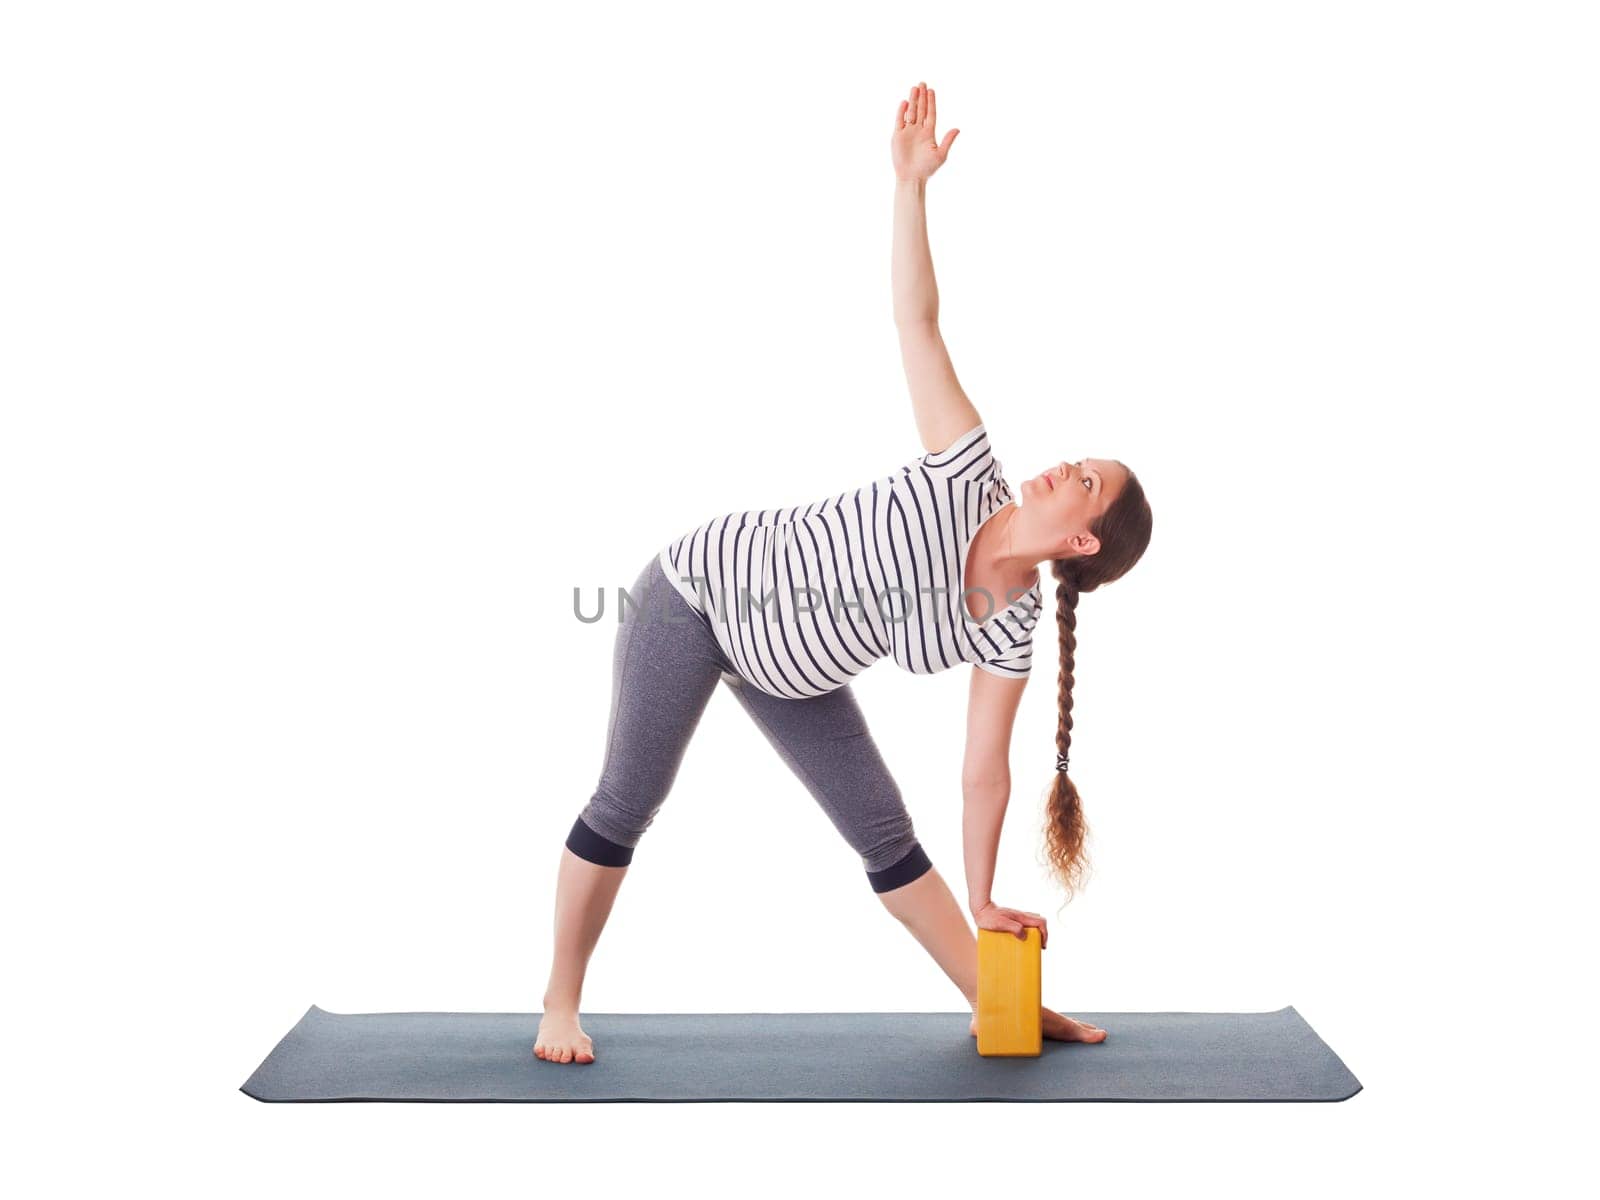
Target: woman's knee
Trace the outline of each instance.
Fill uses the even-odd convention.
[[[849,813],[847,835],[860,854],[864,870],[874,891],[880,893],[911,883],[933,865],[919,843],[911,816],[896,780],[880,767],[879,776],[868,786],[858,788],[843,810]]]
[[[566,848],[580,858],[597,865],[612,867],[623,867],[631,864],[634,848],[609,839],[588,825],[580,814],[575,822],[565,842]]]
[[[638,810],[619,803],[603,789],[596,792],[581,811],[568,836],[565,846],[581,858],[606,866],[626,866],[631,863],[634,851],[653,821],[660,805],[651,805],[647,810]]]
[[[914,839],[901,856],[888,865],[876,870],[869,868],[866,872],[869,883],[875,893],[882,894],[910,884],[931,870],[933,864],[919,842]]]

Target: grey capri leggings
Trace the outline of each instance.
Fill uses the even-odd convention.
[[[604,763],[598,786],[570,831],[565,845],[578,857],[603,866],[625,866],[670,791],[692,735],[718,681],[724,682],[859,857],[874,892],[883,893],[912,882],[933,867],[914,834],[911,817],[870,733],[849,684],[821,696],[793,699],[770,696],[741,678],[718,646],[709,618],[697,612],[674,587],[654,555],[629,590],[614,645],[612,698]]]

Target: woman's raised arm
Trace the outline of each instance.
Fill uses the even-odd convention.
[[[926,229],[925,192],[927,180],[943,163],[959,130],[949,130],[942,145],[934,137],[936,113],[933,91],[920,84],[912,89],[910,99],[900,103],[891,144],[895,178],[892,274],[894,317],[919,434],[926,450],[938,453],[981,422],[979,414],[960,386],[937,323],[938,296]]]

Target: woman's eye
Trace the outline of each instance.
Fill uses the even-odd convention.
[[[1092,492],[1092,482],[1089,477],[1085,476],[1082,482],[1083,482],[1086,488]]]

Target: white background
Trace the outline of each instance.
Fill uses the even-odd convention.
[[[1580,1096],[1592,1090],[1590,948],[1594,809],[1591,429],[1597,394],[1595,19],[1582,4],[895,5],[47,4],[7,6],[0,42],[4,187],[3,635],[9,1087],[33,1194],[152,1180],[178,1195],[651,1193],[678,1179],[708,1193],[874,1191],[1276,1195],[1573,1185]],[[1053,762],[1054,665],[1048,640],[1019,717],[996,899],[1051,919],[1044,1002],[1063,1011],[1299,1009],[1366,1086],[1345,1105],[260,1105],[235,1089],[312,1002],[332,1011],[540,1009],[560,846],[600,771],[615,625],[574,619],[572,589],[625,586],[659,545],[719,511],[810,502],[920,454],[890,314],[891,133],[897,102],[925,78],[959,137],[927,196],[944,335],[1012,483],[1066,456],[1121,457],[1141,475],[1157,518],[1145,561],[1080,606],[1073,766],[1094,832],[1094,879],[1065,911],[1039,864],[1038,813]],[[667,805],[641,845],[587,979],[590,1011],[956,1011],[961,997],[870,891],[854,856],[725,691],[714,697]],[[880,663],[855,685],[935,864],[964,899],[957,782],[967,669],[917,678]]]

